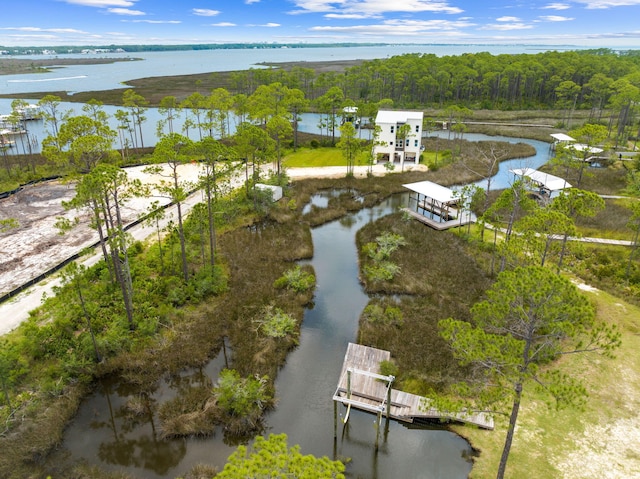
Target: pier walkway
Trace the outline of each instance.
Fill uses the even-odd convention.
[[[390,352],[353,343],[349,343],[343,364],[339,382],[333,400],[354,408],[382,415],[389,414],[390,418],[400,421],[412,423],[416,420],[438,420],[444,422],[459,422],[474,425],[484,429],[494,429],[493,418],[485,413],[447,412],[428,407],[429,399],[416,395],[392,389],[393,376],[384,376],[379,373],[379,366],[381,361],[389,361],[391,357]]]

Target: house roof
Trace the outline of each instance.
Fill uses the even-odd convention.
[[[421,123],[424,115],[422,111],[406,111],[384,110],[380,110],[377,114],[375,122],[378,123],[405,123],[411,120],[419,120]]]
[[[568,183],[565,179],[530,168],[526,168],[522,169],[512,169],[511,172],[518,176],[526,177],[550,191],[556,191],[571,187],[572,185]]]
[[[417,183],[404,184],[403,186],[415,192],[436,200],[441,203],[449,203],[459,201],[455,191],[430,181],[415,182]]]
[[[576,140],[568,135],[567,135],[563,133],[555,133],[550,135],[551,136],[557,141],[564,142],[575,142]]]

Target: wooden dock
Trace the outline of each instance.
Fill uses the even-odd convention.
[[[462,226],[476,221],[475,216],[471,213],[465,211],[460,213],[463,218],[457,218],[445,221],[441,221],[419,213],[403,207],[402,210],[410,215],[414,218],[430,227],[439,231]]]
[[[493,418],[485,413],[470,414],[463,412],[447,412],[428,407],[429,399],[390,388],[394,378],[379,375],[379,366],[382,361],[389,361],[391,357],[390,352],[353,343],[349,343],[343,364],[339,382],[333,400],[354,408],[384,416],[388,413],[390,418],[400,421],[412,423],[417,419],[436,420],[444,422],[459,422],[474,425],[484,429],[494,429]]]

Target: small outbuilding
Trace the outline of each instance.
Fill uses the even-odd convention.
[[[279,201],[283,196],[283,190],[281,186],[272,185],[256,183],[255,188],[264,191],[269,191],[271,194],[271,198],[273,202]]]

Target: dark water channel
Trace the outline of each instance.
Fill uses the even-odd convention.
[[[278,406],[267,418],[268,432],[288,434],[290,445],[299,444],[304,454],[351,459],[347,471],[350,478],[466,478],[471,470],[471,448],[465,440],[447,430],[410,428],[392,421],[386,433],[381,435],[379,450],[375,451],[374,415],[353,411],[345,428],[339,421],[335,440],[332,396],[336,386],[348,342],[356,340],[359,316],[368,299],[359,283],[355,233],[366,224],[390,213],[407,202],[399,194],[381,204],[313,229],[314,258],[310,261],[318,278],[314,307],[306,312],[302,328],[299,347],[290,354],[276,381]],[[124,414],[128,391],[118,383],[105,383],[83,403],[78,415],[65,434],[64,447],[69,456],[104,468],[123,470],[140,478],[174,477],[185,474],[194,464],[205,463],[222,467],[234,447],[225,444],[220,431],[207,439],[158,440],[157,420],[150,411],[157,405],[173,397],[180,388],[201,381],[215,381],[218,373],[225,365],[221,354],[201,371],[191,371],[169,384],[162,384],[147,404],[140,405],[150,414],[140,414],[133,419]],[[344,406],[338,406],[339,413],[344,414]],[[317,197],[318,205],[324,201]]]

